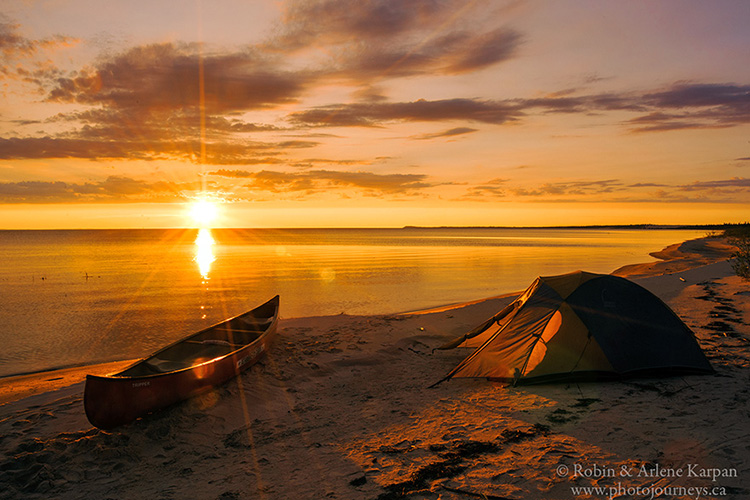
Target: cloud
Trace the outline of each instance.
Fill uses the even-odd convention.
[[[743,86],[728,84],[697,84],[681,83],[673,85],[670,89],[664,91],[646,94],[643,98],[655,107],[666,108],[732,106],[741,106],[746,107],[750,106],[750,86]]]
[[[510,59],[514,57],[522,41],[522,36],[515,31],[502,28],[486,33],[475,36],[467,36],[462,42],[457,44],[458,49],[448,53],[447,63],[445,67],[446,73],[466,73],[487,67]]]
[[[60,181],[40,181],[0,182],[0,203],[57,203],[80,202],[104,203],[111,202],[146,202],[182,201],[186,199],[183,192],[202,188],[199,183],[176,183],[163,181],[152,183],[121,176],[111,176],[100,182],[68,183]]]
[[[314,158],[313,158],[305,158],[289,163],[289,166],[302,169],[311,169],[315,164],[334,165],[339,165],[343,166],[352,165],[371,165],[374,161],[363,160],[345,159]]]
[[[469,72],[508,59],[514,52],[520,36],[510,30],[498,29],[478,33],[474,30],[451,30],[446,34],[425,37],[427,33],[450,24],[462,2],[422,0],[399,2],[368,0],[354,4],[340,0],[326,0],[315,2],[291,2],[287,8],[282,28],[266,44],[234,50],[218,50],[193,43],[162,43],[139,46],[101,60],[93,66],[59,77],[47,93],[47,101],[103,106],[111,109],[144,112],[204,109],[208,115],[213,115],[272,108],[298,102],[299,98],[316,85],[345,77],[356,85],[366,84],[371,87],[373,73],[388,73],[390,77],[405,76],[421,73],[432,74],[437,70],[449,73]],[[289,53],[312,46],[325,47],[326,53],[333,54],[328,61],[310,61],[308,70],[295,64]]]
[[[481,185],[472,186],[461,199],[480,199],[485,197],[500,198],[507,196],[507,186],[504,185],[508,182],[508,179],[495,178]]]
[[[307,140],[267,143],[249,140],[248,134],[285,130],[277,125],[247,122],[230,113],[207,115],[203,121],[206,127],[201,135],[201,117],[198,108],[184,108],[190,101],[176,98],[171,102],[143,102],[131,95],[81,111],[58,115],[50,119],[51,122],[80,126],[76,129],[49,136],[1,139],[0,159],[40,158],[185,159],[200,162],[200,135],[206,139],[206,164],[275,164],[289,149],[314,148],[319,142]],[[650,132],[691,128],[729,127],[750,121],[750,111],[743,96],[750,94],[750,86],[724,85],[693,85],[679,84],[660,92],[574,96],[569,91],[557,96],[529,99],[487,100],[459,98],[428,101],[423,99],[409,102],[372,101],[320,106],[288,114],[287,121],[293,127],[380,127],[399,122],[469,122],[501,125],[518,122],[540,112],[585,114],[613,110],[646,113],[627,122],[635,132]],[[440,134],[426,134],[416,139],[432,139],[470,133],[477,129],[463,126],[451,128]],[[70,92],[69,98],[77,99],[78,93]],[[656,105],[668,108],[655,109]]]
[[[710,190],[720,188],[732,188],[743,191],[750,191],[750,179],[742,178],[734,178],[726,180],[706,181],[697,181],[693,183],[684,185],[679,188],[685,191]]]
[[[79,131],[67,135],[114,140],[126,140],[139,137],[154,140],[178,141],[203,136],[209,141],[222,140],[232,136],[239,137],[243,134],[260,132],[281,131],[279,127],[271,125],[246,122],[237,118],[216,115],[201,117],[199,110],[124,110],[105,107],[107,108],[90,108],[85,111],[59,114],[47,120],[51,123],[67,123],[84,125]],[[201,133],[202,122],[205,127]]]
[[[204,106],[208,114],[223,113],[263,108],[294,102],[309,83],[303,72],[284,72],[278,65],[253,50],[221,54],[203,53],[197,44],[162,43],[136,47],[99,64],[91,70],[83,70],[74,76],[58,79],[56,87],[49,92],[47,99],[51,101],[110,106],[116,109],[176,110],[199,109]]]
[[[631,130],[638,132],[650,132],[691,128],[713,128],[734,126],[750,122],[750,86],[725,85],[685,84],[676,84],[669,89],[657,92],[613,94],[609,93],[575,96],[569,91],[540,98],[493,100],[459,98],[430,101],[422,99],[410,102],[367,102],[327,105],[289,114],[288,119],[293,125],[318,127],[331,126],[383,126],[390,122],[429,121],[453,121],[457,120],[501,125],[517,122],[536,113],[554,113],[587,114],[610,111],[628,111],[645,114],[625,122],[636,127]]]
[[[293,173],[263,170],[258,172],[252,172],[241,170],[229,170],[222,169],[206,174],[225,178],[248,179],[252,181],[245,186],[250,189],[276,193],[285,192],[297,192],[301,191],[309,193],[325,190],[353,188],[367,192],[385,194],[408,194],[434,185],[426,182],[427,176],[422,174],[381,174],[360,171],[356,172],[346,172],[326,170],[315,170]]]
[[[78,39],[59,35],[42,39],[30,39],[23,36],[19,30],[21,26],[12,22],[5,16],[0,13],[0,56],[7,61],[26,59],[36,55],[40,52],[54,50],[63,47],[67,47],[72,45],[78,43]]]
[[[693,129],[722,128],[728,127],[728,125],[709,124],[696,121],[692,122],[678,121],[672,121],[670,122],[656,123],[646,126],[642,126],[631,130],[636,133],[659,132]]]
[[[684,129],[721,128],[730,127],[750,123],[750,85],[687,83],[678,83],[665,90],[643,94],[641,98],[642,104],[654,111],[628,122],[635,125],[634,132],[655,132]]]
[[[534,188],[520,187],[512,184],[509,179],[502,179],[498,178],[479,185],[471,186],[462,199],[475,199],[485,197],[505,197],[512,196],[522,198],[547,198],[551,196],[578,197],[592,197],[624,190],[626,188],[621,181],[616,179],[609,179],[589,181],[577,181],[544,183]]]
[[[422,99],[410,102],[382,103],[358,103],[323,106],[290,114],[288,118],[293,124],[308,126],[380,126],[384,123],[398,121],[447,121],[460,120],[496,124],[501,124],[518,120],[523,115],[516,104],[500,101],[456,98],[432,101]]]
[[[571,97],[551,97],[527,99],[487,100],[472,98],[458,98],[429,101],[424,99],[408,102],[367,102],[327,105],[293,113],[288,116],[290,122],[299,126],[381,126],[389,122],[408,121],[448,121],[461,120],[499,125],[516,122],[536,111],[562,113],[589,113],[593,111],[632,110],[641,110],[646,109],[638,99],[631,96],[620,96],[609,94],[587,96]]]
[[[514,184],[508,179],[497,179],[481,184],[469,187],[464,195],[457,200],[485,201],[497,198],[528,198],[533,201],[556,202],[573,202],[662,203],[691,202],[702,203],[747,203],[750,198],[750,179],[738,177],[737,178],[708,181],[697,181],[686,184],[641,183],[625,184],[617,179],[608,179],[588,181],[569,181],[545,183],[535,187],[524,187]],[[644,189],[648,189],[646,197],[642,195]]]
[[[659,183],[637,183],[626,186],[629,188],[654,187],[667,187],[670,185]]]
[[[581,195],[604,194],[611,193],[618,190],[622,190],[623,186],[622,182],[616,179],[608,179],[604,180],[546,183],[539,187],[537,191],[542,194],[547,195],[551,194],[558,195]]]
[[[215,164],[243,164],[274,163],[266,152],[260,159],[257,150],[269,150],[262,143],[248,141],[247,134],[280,131],[277,125],[245,122],[236,113],[249,110],[262,110],[296,102],[300,95],[324,78],[324,72],[303,70],[283,71],[281,59],[263,54],[256,47],[230,52],[211,52],[196,44],[161,43],[136,47],[100,60],[95,66],[57,77],[47,93],[45,101],[86,105],[87,109],[55,115],[49,122],[68,126],[68,131],[33,137],[14,137],[3,139],[4,150],[0,155],[4,159],[36,158],[149,159],[198,159],[201,151],[199,141],[204,137],[207,143],[207,156],[200,161]],[[439,120],[444,113],[451,114],[450,107],[462,107],[477,115],[493,111],[477,109],[483,103],[421,102],[405,106],[413,109],[391,110],[397,114]],[[338,112],[337,123],[349,125],[372,125],[374,118]],[[278,155],[291,148],[314,147],[317,141],[275,143]],[[309,120],[329,110],[313,109],[305,116]],[[204,99],[201,100],[200,74],[204,75]],[[498,116],[482,118],[491,121],[502,121]],[[200,116],[202,103],[206,114]],[[391,108],[405,108],[395,103]],[[8,37],[18,46],[16,38]]]
[[[0,81],[7,80],[13,80],[33,84],[38,87],[42,87],[62,75],[62,71],[49,60],[49,54],[57,50],[72,46],[78,43],[78,39],[59,35],[41,39],[31,39],[24,36],[20,31],[20,25],[12,22],[5,16],[0,13]]]
[[[718,122],[712,119],[706,120],[699,116],[688,113],[676,114],[678,113],[671,113],[655,112],[630,120],[626,123],[637,126],[631,129],[635,133],[656,132],[690,129],[725,128],[731,126],[730,124]]]
[[[292,149],[315,147],[319,142],[307,140],[266,143],[249,139],[251,134],[281,131],[276,125],[244,121],[238,114],[243,111],[264,109],[294,102],[313,78],[305,71],[284,72],[277,62],[251,48],[226,52],[211,52],[196,44],[163,43],[140,46],[102,59],[93,67],[81,69],[64,76],[58,75],[47,89],[45,101],[49,103],[69,103],[85,105],[85,109],[58,114],[47,121],[54,133],[2,139],[1,159],[43,158],[136,159],[175,159],[218,164],[271,164],[280,162],[272,158]],[[202,158],[201,140],[206,144],[206,156]],[[200,82],[201,74],[204,78],[203,87]]]
[[[37,49],[32,41],[20,35],[18,32],[19,24],[13,24],[3,16],[0,19],[0,52],[4,59],[17,59],[21,57],[27,57],[35,53]]]
[[[461,135],[469,134],[477,131],[477,129],[466,127],[458,127],[436,133],[420,135],[412,138],[418,140],[428,140],[440,138],[453,137]]]
[[[255,173],[243,170],[235,170],[219,169],[219,170],[208,172],[204,175],[218,176],[230,178],[251,178]]]
[[[415,0],[408,2],[394,2],[386,0],[364,0],[354,3],[343,0],[324,0],[314,1],[294,0],[286,3],[281,34],[269,43],[274,48],[288,50],[298,50],[314,44],[321,45],[339,44],[349,42],[353,34],[367,40],[395,37],[421,26],[428,27],[438,24],[447,17],[454,6],[449,2],[442,2],[430,0]]]
[[[144,156],[142,152],[129,148],[129,144],[91,139],[78,138],[70,139],[45,136],[33,138],[12,138],[8,139],[0,138],[0,159],[7,160],[12,160],[32,158],[82,158],[95,159],[102,158],[157,159],[161,157],[153,149],[141,147],[140,150],[149,149],[149,157]]]
[[[41,137],[0,139],[0,160],[13,160],[33,158],[55,159],[70,158],[97,160],[178,160],[219,165],[236,165],[275,164],[285,161],[277,157],[288,150],[310,148],[316,146],[318,142],[306,141],[283,141],[275,143],[266,143],[254,141],[238,141],[216,142],[206,144],[205,159],[201,159],[201,145],[198,139],[192,141],[179,139],[169,140],[136,135],[129,137],[100,130],[84,128],[68,137]]]
[[[409,44],[403,45],[385,45],[381,43],[361,43],[350,47],[334,57],[332,75],[356,82],[367,83],[381,79],[425,75],[452,75],[473,72],[513,58],[523,38],[513,30],[502,29],[479,35],[469,32],[454,32],[414,47]]]
[[[637,96],[626,94],[620,95],[609,93],[579,96],[567,95],[568,91],[563,94],[554,94],[541,98],[519,99],[513,100],[519,108],[525,110],[540,109],[544,112],[559,113],[586,113],[605,111],[644,111],[648,109]]]
[[[474,71],[508,60],[515,56],[522,39],[520,34],[508,28],[486,27],[487,15],[483,14],[484,2],[465,2],[458,0],[411,0],[407,2],[396,2],[389,0],[364,0],[354,3],[345,0],[287,1],[285,13],[276,35],[264,45],[270,51],[290,53],[320,48],[330,57],[324,62],[331,76],[372,84],[372,79],[411,76],[422,74],[456,74]]]
[[[654,194],[656,195],[656,201],[674,201],[697,202],[726,203],[748,203],[750,200],[750,179],[739,177],[735,178],[703,181],[695,181],[687,184],[668,186]]]

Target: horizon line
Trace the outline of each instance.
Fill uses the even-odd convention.
[[[343,230],[365,229],[382,230],[388,229],[392,230],[407,229],[432,230],[439,229],[515,229],[519,230],[536,229],[652,229],[656,230],[665,229],[669,230],[680,229],[688,230],[693,229],[721,229],[734,226],[750,224],[750,221],[740,223],[688,224],[657,224],[653,223],[633,224],[611,224],[577,225],[520,226],[484,226],[462,225],[426,226],[416,225],[368,227],[363,226],[311,227],[158,227],[102,228],[0,228],[0,231],[123,231],[134,230],[153,231],[198,230],[202,229],[219,230]]]

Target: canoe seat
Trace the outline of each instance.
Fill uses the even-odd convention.
[[[257,339],[263,332],[259,330],[234,328],[215,328],[191,338],[192,342],[202,343],[205,345],[213,343],[219,345],[222,341],[227,343],[222,345],[232,345],[237,347],[246,345]]]
[[[222,325],[218,328],[226,328],[234,330],[255,331],[262,331],[267,329],[273,322],[275,318],[273,317],[268,318],[262,317],[258,318],[254,317],[248,318],[238,318]]]
[[[201,341],[201,344],[208,345],[219,345],[229,346],[233,345],[231,344],[227,341],[219,339],[208,339]]]
[[[269,326],[275,320],[274,316],[269,318],[255,318],[250,321],[242,321],[251,325],[256,328],[265,328]]]

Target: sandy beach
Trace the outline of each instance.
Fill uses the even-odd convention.
[[[717,374],[603,383],[558,384],[518,387],[476,379],[454,379],[428,390],[467,355],[467,350],[433,351],[435,347],[468,331],[514,300],[514,294],[429,310],[392,315],[356,316],[345,315],[283,319],[277,340],[265,360],[223,387],[107,433],[90,426],[82,406],[85,373],[115,372],[124,362],[0,379],[0,498],[119,499],[461,499],[716,498],[750,498],[750,402],[750,285],[734,275],[727,259],[733,248],[723,240],[706,238],[673,245],[653,255],[661,261],[624,267],[613,273],[631,278],[663,299],[693,330]]]

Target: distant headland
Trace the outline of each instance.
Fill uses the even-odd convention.
[[[549,226],[411,226],[404,226],[403,229],[511,229],[515,230],[520,229],[590,229],[599,230],[622,229],[649,230],[693,230],[722,231],[738,224],[711,224],[701,225],[679,224],[631,224],[629,225],[589,225]]]

